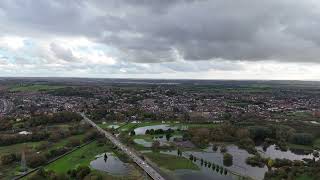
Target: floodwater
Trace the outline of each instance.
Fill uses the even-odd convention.
[[[109,125],[108,128],[112,129],[116,129],[120,127],[119,125]]]
[[[141,145],[144,147],[152,147],[152,142],[150,141],[146,141],[145,139],[141,139],[137,138],[138,139],[134,139],[134,143]]]
[[[203,165],[201,165],[200,160],[198,160],[194,163],[200,168],[200,171],[190,170],[186,169],[174,171],[175,175],[180,179],[186,180],[199,179],[204,180],[215,179],[228,180],[239,179],[238,175],[250,177],[257,180],[262,180],[264,177],[264,175],[268,170],[266,166],[262,167],[253,167],[246,164],[246,158],[253,156],[245,150],[240,149],[235,145],[227,145],[228,152],[233,156],[233,163],[230,167],[226,167],[229,171],[235,174],[229,173],[226,175],[222,174]],[[282,151],[277,149],[275,145],[271,145],[264,151],[261,146],[257,146],[256,148],[262,156],[267,157],[274,159],[278,158],[283,159],[283,158],[291,160],[303,160],[304,158],[313,159],[312,151],[307,153],[300,152],[296,150],[292,150]],[[185,151],[183,155],[188,159],[190,154],[191,154],[201,160],[201,158],[207,161],[223,167],[223,153],[220,152],[220,148],[216,151],[212,151],[212,146],[209,147],[201,151]],[[180,124],[171,126],[167,124],[163,124],[161,125],[157,125],[141,127],[135,129],[135,133],[138,135],[144,135],[146,130],[155,129],[153,130],[160,129],[166,130],[170,128],[173,129],[181,129]],[[145,147],[152,147],[152,141],[147,141],[143,139],[135,139],[134,142],[141,145]],[[169,141],[167,141],[165,136],[159,137],[154,138],[153,141],[157,139],[160,143],[160,145],[171,142],[176,136],[171,137]],[[162,151],[161,153],[177,155],[177,151]],[[189,127],[185,126],[182,128],[185,129]]]
[[[228,153],[232,154],[233,158],[233,164],[229,167],[225,167],[229,170],[237,174],[244,176],[248,176],[254,179],[258,180],[262,180],[264,177],[264,175],[268,170],[266,166],[261,168],[259,167],[254,167],[247,165],[245,161],[248,157],[253,156],[246,151],[241,149],[234,145],[227,145]],[[181,179],[185,180],[198,179],[218,179],[225,180],[234,179],[238,179],[238,176],[230,174],[230,173],[226,176],[207,167],[203,165],[201,166],[200,160],[197,160],[196,163],[200,169],[200,171],[188,170],[176,170],[175,175]],[[313,159],[313,154],[296,154],[290,150],[286,151],[281,151],[276,149],[274,145],[267,147],[266,152],[263,152],[262,147],[256,147],[263,156],[267,157],[271,157],[272,159],[279,158],[284,158],[292,160],[301,160],[305,158]],[[202,151],[185,151],[183,155],[188,159],[190,154],[191,154],[199,159],[203,159],[207,161],[223,167],[223,153],[220,152],[220,148],[216,151],[212,151],[212,145]],[[162,151],[161,153],[169,154],[173,155],[177,155],[177,151]]]
[[[94,169],[106,172],[113,175],[127,175],[130,173],[130,169],[128,165],[125,163],[124,163],[117,157],[111,153],[106,153],[107,157],[105,160],[104,156],[104,152],[103,154],[98,155],[95,160],[91,161],[90,166]]]
[[[228,153],[232,154],[233,158],[233,164],[226,168],[230,171],[245,176],[249,176],[255,179],[263,179],[264,173],[268,170],[267,167],[260,168],[258,167],[253,167],[245,163],[246,158],[252,155],[234,145],[227,145]],[[224,180],[231,179],[238,179],[238,176],[229,173],[228,175],[221,174],[210,168],[201,165],[200,160],[197,160],[196,164],[197,164],[201,171],[197,171],[185,170],[176,172],[178,177],[184,179],[191,176],[196,179],[198,178],[203,179],[220,179]],[[189,159],[189,154],[191,154],[199,159],[203,159],[214,164],[225,167],[223,164],[223,153],[220,152],[220,147],[215,153],[212,149],[212,145],[202,151],[188,151],[184,152],[184,156]],[[165,151],[161,153],[172,154],[177,155],[177,151]]]
[[[292,150],[283,151],[276,149],[276,147],[275,145],[271,145],[265,150],[267,151],[263,151],[263,148],[259,146],[260,147],[256,147],[256,148],[262,156],[269,157],[273,159],[279,158],[280,159],[298,160],[303,160],[304,158],[311,159],[314,157],[312,153],[312,151],[308,153],[304,153],[303,151],[295,150],[296,151]]]
[[[170,145],[169,142],[173,142],[175,138],[180,138],[183,136],[179,135],[174,135],[171,137],[170,137],[169,141],[167,140],[165,135],[158,135],[154,137],[152,141],[147,141],[144,139],[137,138],[135,139],[134,140],[135,143],[143,146],[144,147],[152,147],[152,145],[153,141],[157,141],[156,140],[160,142],[160,146],[169,145]]]
[[[154,130],[160,129],[167,130],[171,128],[172,129],[177,129],[177,127],[173,127],[167,124],[160,124],[162,125],[158,125],[146,126],[137,128],[134,130],[136,135],[144,135],[146,131],[147,130],[155,129]]]

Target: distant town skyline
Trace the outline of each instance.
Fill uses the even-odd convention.
[[[0,77],[77,77],[100,78],[143,78],[166,79],[215,79],[256,80],[320,80],[320,37],[318,32],[320,28],[320,3],[316,0],[301,1],[297,0],[273,0],[263,1],[243,0],[239,1],[227,0],[162,0],[137,1],[131,0],[112,0],[104,1],[94,0],[90,1],[78,0],[39,1],[31,0],[20,1],[16,0],[2,0],[0,4]]]

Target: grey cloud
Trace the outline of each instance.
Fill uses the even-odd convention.
[[[0,20],[6,25],[12,27],[19,27],[16,33],[34,32],[53,35],[76,36],[85,36],[93,40],[116,48],[121,52],[120,59],[126,61],[144,63],[173,62],[180,58],[190,61],[212,60],[218,58],[226,60],[247,60],[251,61],[268,60],[273,60],[291,62],[319,62],[320,52],[320,37],[317,31],[320,27],[319,4],[313,4],[317,1],[283,0],[256,1],[252,0],[207,0],[200,1],[192,0],[166,0],[162,1],[154,0],[133,0],[85,1],[79,0],[59,1],[37,1],[27,0],[23,1],[3,0],[0,4],[2,15]],[[54,49],[56,55],[63,59],[72,60],[72,53],[62,49]]]
[[[70,49],[66,49],[55,43],[51,43],[50,46],[50,48],[51,50],[58,59],[66,61],[71,62],[77,61],[77,58],[75,58],[71,50]]]

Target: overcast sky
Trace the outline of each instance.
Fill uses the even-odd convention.
[[[64,0],[0,0],[0,76],[77,77],[130,78],[163,78],[230,79],[283,79],[320,80],[320,0],[314,0],[174,0]]]

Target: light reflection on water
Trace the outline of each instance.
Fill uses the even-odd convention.
[[[246,158],[253,155],[248,154],[247,151],[239,149],[236,145],[227,145],[228,153],[233,154],[233,165],[226,168],[229,170],[240,174],[244,176],[249,176],[255,179],[263,179],[264,174],[267,170],[267,167],[260,168],[258,167],[253,167],[245,163]],[[202,151],[188,151],[184,152],[185,157],[189,159],[189,154],[195,155],[198,159],[201,158],[205,160],[220,166],[223,166],[223,153],[220,153],[220,147],[216,152],[212,151],[212,146],[210,146]],[[238,179],[237,176],[225,176],[218,173],[210,168],[205,167],[200,165],[199,159],[196,164],[201,168],[200,173],[191,171],[187,173],[191,176],[200,176],[197,178],[204,178],[209,177],[212,179]],[[177,155],[177,151],[167,151],[162,153],[168,154],[172,154]],[[181,176],[181,172],[178,172],[177,176]],[[185,174],[188,170],[184,170]]]
[[[111,153],[106,153],[107,157],[105,160],[104,155],[104,153],[97,156],[96,155],[96,159],[90,162],[90,166],[94,169],[95,169],[109,173],[113,175],[127,175],[130,173],[130,169],[127,164],[122,162],[119,158],[115,156]]]
[[[155,129],[153,130],[161,129],[165,130],[172,129],[177,129],[177,127],[171,127],[170,125],[166,124],[160,124],[162,125],[157,125],[147,126],[141,127],[134,129],[136,135],[144,135],[147,129],[148,130]]]
[[[312,153],[312,151],[309,153],[305,154],[301,152],[291,151],[290,149],[286,151],[277,150],[275,145],[271,145],[265,150],[267,151],[263,151],[263,148],[259,146],[260,147],[256,147],[258,151],[259,151],[262,156],[269,157],[273,159],[279,158],[280,159],[298,160],[302,160],[305,158],[311,159],[314,157]]]

